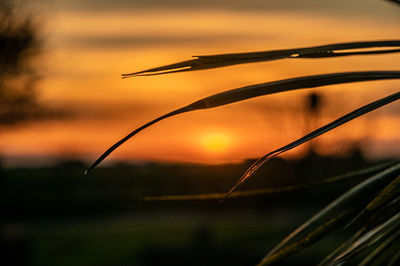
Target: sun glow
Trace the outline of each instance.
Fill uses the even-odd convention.
[[[202,141],[202,145],[205,150],[210,153],[217,154],[222,153],[228,150],[231,142],[231,140],[229,136],[223,133],[210,133],[203,136]]]

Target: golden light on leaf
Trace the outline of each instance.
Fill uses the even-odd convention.
[[[201,142],[202,146],[207,152],[215,154],[222,153],[228,150],[230,146],[231,140],[230,136],[226,134],[222,133],[209,133],[205,135],[204,135]]]

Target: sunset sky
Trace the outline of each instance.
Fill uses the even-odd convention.
[[[35,63],[42,78],[38,84],[41,102],[46,105],[63,110],[68,116],[58,119],[34,122],[2,131],[0,137],[1,155],[7,165],[34,164],[64,157],[82,159],[90,163],[113,143],[134,129],[162,114],[214,93],[243,86],[305,75],[352,71],[381,70],[400,70],[400,54],[348,57],[336,59],[313,60],[309,59],[286,60],[240,65],[211,70],[155,76],[121,79],[119,75],[189,59],[194,55],[256,51],[302,47],[344,42],[400,39],[400,11],[389,2],[380,0],[300,1],[266,1],[258,0],[212,1],[154,0],[150,1],[38,0],[31,2],[29,7],[37,16],[44,45],[43,52]],[[214,109],[193,112],[168,119],[145,130],[114,152],[106,163],[118,160],[211,163],[237,162],[249,158],[259,157],[301,136],[311,129],[305,117],[304,106],[305,97],[311,90],[301,90],[296,92],[262,97]],[[345,152],[348,142],[358,141],[367,156],[377,158],[392,156],[400,157],[400,103],[395,102],[362,118],[356,120],[320,138],[320,153]],[[399,90],[399,81],[378,81],[323,87],[312,90],[323,95],[324,108],[316,124],[321,125],[380,97],[386,96]],[[300,156],[304,148],[299,148],[284,156]]]

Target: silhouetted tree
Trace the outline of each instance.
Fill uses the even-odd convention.
[[[30,15],[24,14],[18,9],[18,2],[11,0],[0,0],[0,127],[7,125],[14,125],[33,117],[39,108],[37,101],[36,90],[36,86],[38,79],[37,71],[32,66],[32,60],[39,52],[40,43],[35,25]]]

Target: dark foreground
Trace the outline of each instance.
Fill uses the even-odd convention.
[[[82,176],[86,165],[76,161],[65,161],[51,167],[30,169],[1,169],[2,202],[1,241],[2,265],[158,265],[254,265],[276,244],[314,213],[357,182],[353,180],[331,186],[270,196],[230,199],[220,204],[215,201],[147,202],[135,200],[139,196],[153,195],[185,194],[227,191],[249,164],[215,166],[151,164],[136,165],[118,164],[111,167],[95,169],[90,176]],[[252,180],[240,189],[274,187],[302,183],[328,177],[375,164],[377,162],[368,162],[359,157],[343,158],[323,158],[314,156],[302,160],[289,162],[278,159],[273,160]],[[286,260],[284,265],[314,265],[347,236],[340,230],[308,250]]]

